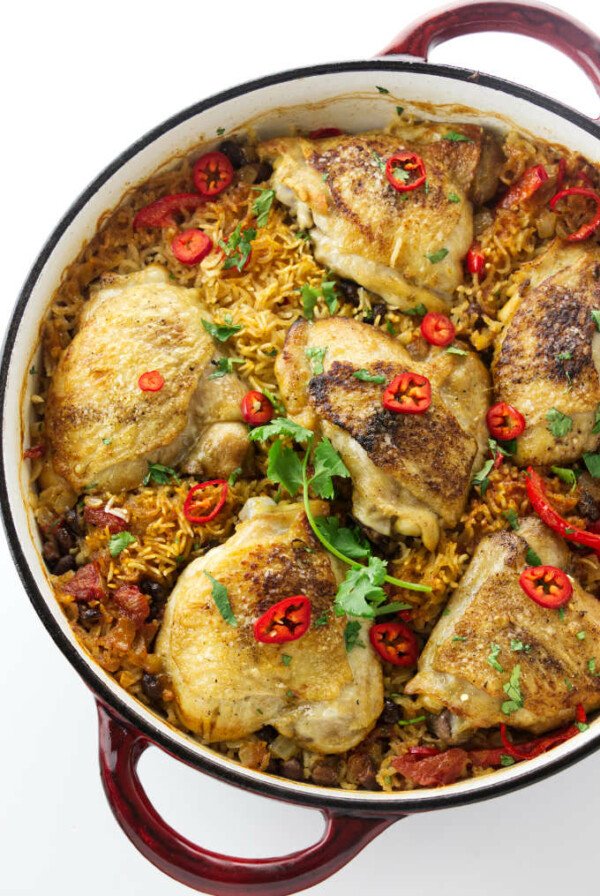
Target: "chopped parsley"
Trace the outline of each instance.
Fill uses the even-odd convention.
[[[596,434],[600,432],[600,404],[598,404],[595,413],[595,424],[592,430],[592,434]]]
[[[530,645],[526,645],[520,640],[512,639],[510,643],[510,650],[514,652],[529,651],[532,649]]]
[[[212,597],[214,602],[222,617],[227,623],[233,627],[237,627],[238,623],[233,613],[229,600],[228,591],[226,587],[215,579],[211,574],[204,570],[204,573],[212,584]]]
[[[546,415],[546,418],[549,424],[547,428],[554,437],[561,438],[567,435],[572,430],[572,419],[555,408],[553,406]]]
[[[225,128],[221,127],[218,127],[216,130],[217,135],[220,136],[224,135],[225,133]]]
[[[233,364],[245,364],[244,359],[220,357],[215,361],[210,362],[217,368],[208,378],[210,380],[222,378],[227,374],[233,372]]]
[[[487,658],[487,663],[499,672],[503,673],[505,671],[503,667],[499,663],[497,658],[501,650],[501,646],[492,642],[490,646],[491,651]]]
[[[452,130],[445,134],[442,139],[452,142],[475,142],[470,138],[454,130]]]
[[[592,309],[590,313],[593,320],[596,326],[597,330],[599,330],[600,332],[600,309]]]
[[[34,364],[30,369],[29,371],[29,375],[37,375],[38,372]]]
[[[411,725],[422,722],[426,720],[426,716],[424,715],[412,719],[400,720],[396,723],[401,727]]]
[[[283,664],[288,667],[289,667],[292,661],[292,657],[291,656],[286,654],[282,654],[281,656]]]
[[[452,638],[452,642],[463,642],[467,640],[467,638],[463,636],[455,636]]]
[[[252,188],[259,193],[253,204],[252,211],[256,218],[257,227],[263,227],[267,224],[271,207],[275,197],[275,191],[271,189],[256,187]]]
[[[329,611],[325,609],[320,615],[314,622],[314,627],[321,627],[327,625],[329,622]]]
[[[364,642],[359,639],[359,637],[361,626],[360,622],[354,620],[352,621],[348,621],[344,630],[344,641],[347,653],[349,652],[355,647],[360,647],[364,648],[365,646]]]
[[[503,685],[503,689],[509,700],[502,702],[502,712],[507,715],[522,709],[524,705],[524,699],[520,687],[520,665],[518,664],[513,667],[509,681]]]
[[[600,478],[600,454],[587,452],[583,454],[584,462],[589,472],[593,478]]]
[[[386,165],[385,164],[379,155],[376,151],[373,151],[373,155],[376,162],[381,171],[385,172]]]
[[[576,635],[577,639],[581,641],[585,640],[586,635],[585,631],[581,630]]]
[[[573,689],[573,686],[567,677],[564,680],[568,690],[570,693]]]
[[[596,675],[596,662],[596,658],[592,658],[588,660],[587,664],[588,670],[592,675]]]
[[[418,303],[418,304],[410,308],[405,309],[401,311],[401,313],[412,316],[423,316],[427,314],[427,307],[422,303]]]
[[[436,264],[442,261],[449,254],[449,250],[445,248],[442,248],[432,253],[426,254],[425,256],[432,264]]]
[[[396,111],[399,117],[400,116],[402,115],[404,111],[404,107],[400,106],[396,106]]]
[[[559,611],[559,616],[562,622],[565,622],[565,612],[563,607],[560,607],[558,613]]]
[[[503,516],[506,518],[513,530],[518,531],[520,527],[518,520],[518,516],[516,512],[512,507],[507,511],[503,511]]]
[[[393,336],[397,334],[397,332],[393,325],[389,319],[387,319],[386,322],[386,329],[389,334]]]
[[[319,298],[322,297],[326,304],[331,315],[337,310],[339,304],[337,294],[337,285],[335,281],[323,281],[320,287],[312,287],[308,284],[304,284],[300,290],[302,299],[303,315],[306,319],[312,320],[314,317],[314,309]]]
[[[328,348],[326,346],[322,348],[315,347],[307,348],[305,351],[305,355],[311,362],[313,377],[322,374],[324,370],[323,363],[324,358]]]
[[[237,480],[242,473],[242,467],[238,467],[233,470],[229,476],[227,481],[229,486],[234,486]]]
[[[227,313],[222,324],[214,324],[202,318],[202,324],[205,330],[215,339],[220,342],[226,342],[232,336],[239,332],[243,329],[243,325],[237,325],[233,324],[231,314]]]
[[[286,693],[286,697],[290,698],[290,699],[294,697],[294,694],[292,690],[290,688]]]
[[[137,539],[128,531],[124,531],[111,535],[109,542],[109,552],[112,557],[116,557],[131,544],[136,542]]]
[[[366,369],[362,368],[352,373],[352,376],[357,379],[366,382],[370,382],[380,384],[386,383],[386,377],[381,374],[372,374]]]
[[[572,352],[570,351],[566,351],[559,353],[555,356],[557,360],[568,360],[572,359]]]
[[[449,193],[447,197],[449,202],[453,203],[457,203],[461,202],[461,198],[456,194],[452,192],[453,193]]]
[[[502,767],[507,767],[511,766],[515,764],[515,759],[510,756],[505,754],[501,754],[500,758],[500,762]]]
[[[587,730],[588,730],[589,726],[588,724],[583,722],[575,721],[574,724],[577,729],[582,733]]]
[[[330,175],[331,174],[327,172],[322,174],[322,180],[323,182],[327,181]]]
[[[382,94],[386,95],[389,94],[389,90],[381,86],[377,86],[376,84],[376,88],[379,93]]]
[[[241,272],[248,260],[252,248],[251,243],[256,236],[256,230],[253,228],[246,228],[242,231],[240,222],[235,230],[230,236],[227,241],[219,240],[218,244],[226,256],[223,269],[227,270],[235,267]]]
[[[354,560],[363,560],[371,556],[371,548],[368,542],[361,534],[358,528],[351,529],[346,527],[341,527],[339,521],[336,517],[326,517],[319,516],[314,519],[319,530],[329,543],[333,545],[339,551]]]
[[[112,444],[112,440],[113,439],[104,437],[103,439],[102,437],[102,441],[105,445],[109,445]]]
[[[174,482],[179,483],[179,478],[173,468],[160,464],[155,464],[148,462],[148,471],[143,481],[143,485],[148,485],[151,481],[159,485],[167,484],[174,481]]]
[[[451,345],[446,348],[446,353],[448,353],[463,356],[467,356],[469,353],[465,350],[453,345]]]
[[[572,490],[576,487],[577,479],[580,474],[576,471],[571,469],[558,467],[559,466],[551,466],[551,471],[556,475],[564,482],[572,486]]]
[[[489,484],[489,476],[494,464],[494,458],[488,458],[480,470],[474,474],[472,482],[480,487],[482,497],[484,496]]]

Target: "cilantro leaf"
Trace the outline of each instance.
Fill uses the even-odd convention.
[[[418,303],[417,305],[411,308],[405,309],[400,312],[407,315],[416,316],[423,316],[427,314],[427,307],[422,303]]]
[[[596,434],[600,432],[600,404],[598,404],[595,413],[595,424],[592,430],[592,434]]]
[[[509,767],[515,764],[515,759],[510,756],[505,754],[501,754],[500,758],[500,762],[502,767]]]
[[[442,248],[432,253],[426,254],[425,256],[432,264],[436,264],[440,262],[449,254],[449,250],[445,248]]]
[[[280,435],[293,438],[296,441],[303,444],[313,438],[313,434],[311,430],[307,429],[294,421],[286,417],[280,417],[273,420],[269,423],[251,430],[248,434],[249,440],[260,441],[264,441],[274,436]]]
[[[202,318],[202,324],[205,330],[215,339],[220,342],[226,342],[230,337],[243,329],[243,325],[236,325],[232,323],[231,315],[227,314],[225,317],[225,322],[222,324],[214,324]]]
[[[217,135],[220,136],[224,135],[225,133],[225,128],[223,127],[218,127],[216,130]]]
[[[484,495],[489,485],[489,476],[494,464],[494,458],[488,458],[480,470],[474,474],[472,481],[474,485],[479,485],[480,487],[482,496]]]
[[[373,151],[373,155],[377,164],[381,171],[385,172],[386,165],[385,164],[379,155],[376,151]]]
[[[572,485],[572,490],[576,486],[579,473],[574,470],[555,466],[551,466],[551,471],[567,484]]]
[[[386,329],[389,334],[393,336],[397,334],[397,332],[393,325],[389,319],[387,319],[386,322]]]
[[[160,464],[155,464],[148,462],[148,472],[144,478],[143,483],[144,485],[148,485],[152,481],[159,485],[166,484],[172,481],[179,483],[179,479],[174,469],[170,467]]]
[[[355,646],[365,648],[364,642],[359,639],[359,636],[361,628],[361,624],[356,620],[348,621],[344,630],[344,641],[347,652],[350,652]]]
[[[542,564],[541,558],[539,556],[532,548],[528,546],[526,553],[526,561],[527,565],[536,567],[537,566],[541,566]]]
[[[549,423],[547,428],[555,438],[561,438],[565,436],[571,431],[572,425],[572,419],[568,416],[563,414],[555,408],[553,406],[546,415],[546,418]]]
[[[487,663],[499,672],[503,673],[504,669],[499,663],[497,658],[499,654],[501,649],[500,645],[496,644],[492,642],[490,645],[491,652],[487,658]]]
[[[329,622],[329,610],[324,610],[320,615],[314,622],[314,627],[321,627],[327,625]]]
[[[285,407],[282,401],[273,394],[267,387],[262,388],[263,393],[268,399],[273,406],[277,413],[284,415],[285,413]]]
[[[513,530],[518,531],[520,527],[518,520],[518,516],[516,512],[512,507],[507,511],[503,512],[503,516],[506,518]]]
[[[271,189],[257,187],[252,188],[260,194],[253,202],[252,211],[256,218],[258,227],[263,227],[267,224],[271,207],[275,197],[275,191]]]
[[[331,315],[335,314],[339,304],[336,291],[337,289],[337,283],[334,281],[323,281],[321,285],[321,293]]]
[[[427,716],[423,715],[411,719],[399,720],[396,724],[400,726],[405,726],[415,724],[426,720]]]
[[[503,689],[509,700],[502,702],[502,712],[508,715],[523,708],[524,704],[524,698],[520,688],[520,665],[514,666],[510,676],[509,682],[503,685]]]
[[[224,377],[227,373],[233,373],[233,364],[243,364],[245,359],[220,357],[215,361],[210,362],[216,367],[216,371],[209,375],[208,379],[210,380]]]
[[[374,608],[385,601],[386,595],[382,587],[386,573],[386,562],[376,557],[371,557],[367,566],[361,567],[360,569],[350,568],[339,588],[335,601],[335,611],[337,615],[347,614],[359,617],[370,618],[374,617]]]
[[[380,94],[385,94],[383,95],[389,94],[389,90],[381,86],[377,86],[376,84],[376,88]]]
[[[452,142],[475,142],[470,138],[454,130],[450,130],[446,135],[443,135],[442,139]]]
[[[223,619],[230,625],[234,627],[238,627],[238,623],[233,613],[229,600],[228,592],[226,586],[216,580],[211,574],[204,570],[204,573],[212,584],[212,598]]]
[[[350,474],[341,458],[328,439],[323,437],[317,446],[314,453],[314,474],[309,483],[316,494],[325,499],[332,499],[334,495],[332,476],[338,476],[349,478]]]
[[[352,373],[352,376],[362,381],[375,383],[382,384],[386,382],[386,377],[381,374],[372,374],[366,369],[362,368]]]
[[[320,516],[315,518],[318,529],[331,545],[351,559],[359,560],[371,557],[371,548],[367,541],[362,537],[358,528],[352,529],[340,526],[339,520],[335,517],[324,518]]]
[[[457,203],[461,202],[461,198],[456,194],[452,192],[453,193],[449,193],[447,197],[449,202],[453,203]]]
[[[396,106],[396,111],[399,116],[401,116],[402,115],[404,111],[404,107],[398,106]]]
[[[600,454],[587,452],[583,454],[583,459],[588,471],[593,478],[600,478]]]
[[[510,650],[514,652],[529,651],[532,649],[530,645],[526,645],[519,639],[511,639],[510,646]]]
[[[327,346],[322,348],[316,347],[312,347],[305,349],[305,355],[311,362],[313,376],[317,376],[323,374],[324,369],[323,362],[327,350]]]
[[[446,353],[448,353],[462,356],[466,356],[470,353],[468,351],[453,345],[451,345],[446,348]]]
[[[124,531],[111,535],[109,542],[109,552],[112,557],[116,557],[131,544],[136,542],[137,539],[128,531]]]
[[[588,660],[587,666],[589,671],[592,675],[596,675],[596,658],[592,658]]]
[[[284,665],[285,666],[289,667],[292,661],[292,657],[291,656],[286,654],[282,654],[281,657],[282,661]]]
[[[241,272],[249,257],[251,250],[251,242],[256,236],[256,230],[253,228],[246,228],[242,231],[240,222],[235,231],[230,236],[227,241],[219,240],[218,245],[223,251],[226,257],[223,267],[226,270],[236,267]]]
[[[590,313],[593,320],[596,326],[597,330],[599,330],[600,332],[600,309],[592,309]]]
[[[242,473],[242,467],[236,467],[229,476],[227,481],[229,486],[234,486],[237,480]]]
[[[302,304],[303,310],[303,314],[306,319],[311,320],[314,318],[314,311],[319,295],[318,289],[314,288],[307,284],[304,284],[301,289]]]
[[[292,497],[296,495],[303,482],[302,462],[296,453],[290,447],[284,447],[281,441],[277,440],[271,446],[268,453],[268,463],[267,476],[272,481],[281,484],[289,493]]]

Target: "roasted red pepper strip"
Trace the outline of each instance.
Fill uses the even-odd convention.
[[[83,513],[85,522],[89,525],[92,525],[103,529],[108,526],[109,534],[115,534],[124,531],[128,528],[127,522],[121,517],[105,511],[98,507],[94,507],[86,506]]]
[[[46,449],[45,442],[41,442],[32,446],[25,450],[23,456],[24,459],[38,459],[44,456]]]
[[[596,550],[600,550],[600,534],[573,527],[552,507],[548,501],[543,481],[530,465],[527,470],[526,481],[527,494],[534,509],[546,525],[565,538]]]
[[[311,602],[305,595],[296,595],[285,599],[274,605],[255,621],[253,628],[255,639],[262,643],[274,644],[287,642],[296,640],[305,634],[310,624],[311,612]]]
[[[81,601],[86,602],[96,600],[101,600],[106,594],[106,590],[97,561],[92,561],[77,570],[75,574],[66,584],[61,587],[63,591],[73,595],[76,601]]]
[[[469,273],[478,274],[483,271],[485,263],[485,259],[482,253],[481,253],[479,244],[473,244],[468,251],[466,257],[466,266]]]
[[[562,190],[563,185],[565,177],[567,166],[566,160],[563,158],[561,158],[558,163],[557,180],[557,189],[558,191]]]
[[[200,194],[211,197],[217,195],[229,186],[234,176],[234,169],[229,159],[222,152],[212,152],[203,155],[195,163],[193,169],[193,177],[194,183]]]
[[[186,265],[193,265],[198,263],[209,254],[213,247],[213,242],[204,232],[196,228],[190,228],[177,235],[172,241],[171,246],[173,253],[179,262]]]
[[[500,402],[489,409],[486,415],[486,423],[489,431],[492,437],[501,441],[508,441],[519,436],[524,431],[526,424],[525,418],[517,409],[503,402]]]
[[[158,370],[154,370],[143,373],[139,378],[138,383],[139,388],[143,391],[156,392],[161,390],[164,385],[164,379]]]
[[[516,759],[525,760],[535,758],[553,747],[575,736],[580,731],[575,724],[519,745],[515,745],[508,740],[505,723],[500,725],[501,738],[507,754]],[[576,720],[581,724],[585,724],[587,720],[585,710],[582,704],[578,704],[576,711]]]
[[[309,139],[313,140],[320,139],[342,135],[344,133],[340,129],[333,127],[325,127],[314,131],[309,134]]]
[[[412,191],[422,185],[426,179],[426,171],[423,159],[415,153],[411,152],[400,152],[394,154],[387,159],[385,170],[385,176],[394,189],[400,192]],[[410,180],[410,175],[414,175],[414,179]]]
[[[244,420],[251,425],[255,426],[267,423],[272,419],[274,410],[273,406],[269,400],[263,393],[256,391],[250,391],[243,398],[241,404],[241,412]]]
[[[422,413],[428,409],[431,403],[431,383],[425,376],[411,372],[406,372],[395,376],[383,394],[383,405],[386,409],[396,413],[415,414]]]
[[[548,175],[546,169],[541,165],[536,165],[526,170],[523,174],[509,189],[499,202],[497,206],[498,209],[506,209],[523,202],[529,199],[548,179]]]
[[[369,635],[372,646],[383,660],[398,666],[410,666],[417,662],[419,651],[418,642],[413,631],[404,624],[397,622],[373,624],[369,631]]]
[[[591,189],[580,187],[572,187],[560,191],[550,200],[550,205],[553,209],[559,201],[568,196],[573,195],[577,195],[592,199],[596,202],[596,212],[590,221],[582,226],[578,230],[566,237],[566,241],[581,241],[591,236],[600,225],[600,196]]]
[[[222,479],[217,479],[204,482],[192,487],[188,493],[184,503],[184,514],[188,521],[194,524],[202,524],[210,521],[215,518],[222,508],[226,500],[228,489],[228,482]],[[197,493],[212,486],[219,486],[221,489],[215,504],[215,498],[212,493],[200,500],[196,497]],[[198,513],[198,511],[203,511],[208,509],[214,502],[214,505],[208,513]]]
[[[533,567],[529,567],[522,572],[519,579],[519,584],[528,597],[541,606],[546,608],[557,609],[567,604],[573,595],[573,586],[567,575],[559,568],[547,565]]]
[[[150,614],[150,606],[147,598],[139,589],[136,585],[128,584],[124,584],[119,587],[113,595],[113,599],[121,611],[123,615],[127,617],[133,621],[138,630],[146,620]]]
[[[162,227],[175,225],[174,214],[187,212],[194,210],[204,203],[203,197],[196,193],[182,193],[169,195],[157,200],[139,211],[133,221],[133,228],[157,226]]]
[[[437,346],[445,346],[450,344],[454,339],[456,332],[456,328],[450,319],[446,316],[442,314],[433,312],[428,312],[425,316],[420,326],[421,332],[425,339],[430,343]]]

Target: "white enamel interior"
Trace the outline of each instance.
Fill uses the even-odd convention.
[[[549,141],[561,143],[595,161],[600,160],[600,141],[576,124],[532,102],[480,84],[423,72],[387,69],[374,62],[373,69],[312,74],[253,89],[192,115],[166,131],[125,161],[87,201],[62,234],[39,273],[21,319],[11,355],[2,422],[2,434],[9,505],[19,541],[38,588],[57,623],[99,681],[137,716],[175,747],[184,743],[187,751],[211,762],[216,771],[234,768],[252,787],[265,781],[264,774],[242,768],[169,727],[133,699],[79,647],[53,595],[45,575],[36,528],[27,503],[27,467],[21,460],[21,432],[29,396],[21,391],[36,352],[40,322],[66,265],[74,259],[85,240],[91,237],[101,214],[115,205],[128,188],[145,179],[174,154],[182,153],[203,140],[213,140],[218,127],[229,133],[245,130],[245,124],[250,121],[260,137],[286,133],[295,126],[309,131],[322,126],[336,126],[349,131],[385,126],[395,114],[396,104],[410,110],[416,103],[432,103],[439,109],[434,117],[450,121],[471,120],[496,129],[506,129],[508,120],[521,129]],[[500,778],[507,783],[561,760],[573,750],[600,736],[600,718],[589,730],[538,759],[497,772],[494,776],[468,780],[445,789],[460,798],[485,789]],[[336,801],[398,802],[418,808],[419,802],[439,795],[440,791],[418,790],[397,796],[335,791]],[[270,779],[292,798],[307,787],[284,779]],[[310,786],[313,795],[331,799],[333,791]],[[381,95],[375,87],[380,84],[390,91],[389,95]],[[457,111],[456,104],[481,111]]]

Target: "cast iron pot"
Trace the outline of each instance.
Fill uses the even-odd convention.
[[[46,579],[37,530],[27,505],[27,469],[22,459],[22,437],[28,401],[26,374],[36,354],[40,325],[64,267],[77,255],[83,240],[92,237],[99,215],[116,204],[129,186],[147,178],[168,158],[193,146],[223,126],[230,135],[251,120],[262,138],[284,133],[292,122],[307,130],[334,125],[350,132],[386,125],[397,103],[417,110],[425,102],[426,114],[446,120],[478,122],[492,128],[505,127],[507,121],[542,138],[563,144],[597,162],[600,158],[600,124],[555,101],[523,87],[473,71],[427,63],[428,51],[448,38],[477,31],[509,31],[535,37],[563,51],[582,67],[600,95],[600,41],[583,26],[556,10],[532,3],[500,2],[462,2],[419,21],[398,36],[376,60],[323,65],[286,72],[245,84],[194,105],[150,132],[118,157],[74,203],[41,251],[19,297],[5,341],[0,374],[2,421],[0,502],[11,551],[27,593],[48,632],[96,696],[100,723],[100,767],[107,798],[118,822],[137,848],[157,867],[188,886],[218,896],[252,893],[277,896],[298,892],[329,877],[393,822],[414,813],[467,804],[523,787],[567,767],[600,747],[600,718],[582,734],[534,760],[448,787],[393,794],[333,790],[275,777],[242,767],[173,729],[122,690],[78,645]],[[151,744],[214,777],[258,794],[321,810],[327,822],[322,839],[310,848],[278,858],[242,859],[210,852],[182,837],[162,820],[143,791],[136,770],[141,753]],[[390,95],[379,94],[375,85],[385,86]]]

